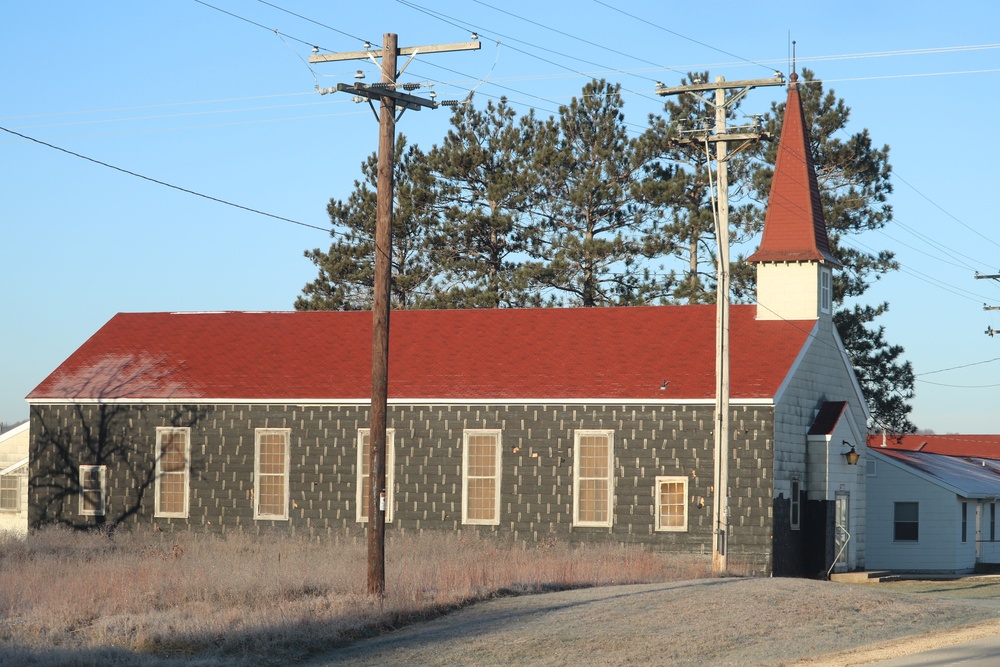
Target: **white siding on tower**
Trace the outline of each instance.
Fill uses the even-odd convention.
[[[820,316],[819,276],[820,268],[819,262],[799,262],[785,263],[764,262],[757,264],[757,320],[813,320]]]
[[[804,487],[810,499],[821,499],[827,494],[832,501],[835,491],[844,490],[850,492],[851,524],[854,562],[850,563],[851,568],[866,566],[866,526],[865,519],[866,495],[864,430],[869,416],[863,396],[829,315],[815,321],[809,340],[786,381],[775,398],[775,495],[789,496],[793,476],[806,481],[808,474],[807,453],[807,435],[823,402],[828,401],[847,401],[851,420],[861,432],[861,442],[852,443],[863,457],[858,465],[838,469],[829,489],[820,490]],[[832,458],[838,458],[841,452],[841,439],[831,445]]]

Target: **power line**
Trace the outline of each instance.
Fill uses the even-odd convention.
[[[280,33],[278,29],[269,27],[257,22],[229,11],[223,9],[208,3],[203,0],[194,0],[194,2],[255,26],[262,28],[271,32],[283,35],[288,38],[307,46],[311,48],[318,45],[307,41],[297,38],[286,33]]]
[[[359,37],[352,34],[291,11],[265,0],[258,0],[260,3],[319,26],[356,40],[361,43],[370,44],[376,44],[376,42]],[[379,45],[375,48],[381,48]]]
[[[982,365],[996,361],[1000,361],[1000,357],[991,359],[947,368],[915,374],[915,377],[961,369]]]
[[[408,0],[395,0],[400,4],[457,27],[476,31],[485,37],[490,30],[472,24],[460,25],[455,17],[423,7]],[[584,77],[589,76],[584,73],[565,65],[512,46],[508,42],[507,47],[529,57],[568,71]],[[527,45],[538,50],[562,56],[564,53],[506,35],[494,32],[494,35],[523,44]],[[573,60],[618,72],[621,72],[602,64],[574,57]],[[638,92],[625,89],[629,93],[658,102],[655,98]]]
[[[69,150],[0,126],[0,130],[27,140],[70,155],[126,174],[135,177],[163,186],[253,213],[297,225],[329,233],[328,229],[262,211],[198,192],[193,190],[172,184],[137,173]]]
[[[671,70],[683,76],[685,72],[633,55],[605,46],[596,42],[590,41],[544,24],[521,16],[515,13],[509,11],[489,4],[480,0],[472,0],[476,3],[507,15],[558,34],[607,51],[619,55],[641,62],[652,65],[660,70],[665,69]],[[626,70],[614,70],[622,73],[636,75]],[[642,77],[648,80],[653,80],[646,77]]]
[[[774,68],[769,67],[716,47],[687,36],[659,25],[648,20],[630,13],[600,0],[593,0],[595,3],[622,14],[640,22],[691,42],[710,49],[738,59],[747,63],[760,66],[773,72]]]

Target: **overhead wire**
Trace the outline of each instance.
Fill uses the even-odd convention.
[[[0,126],[0,130],[38,144],[116,171],[166,187],[232,207],[270,218],[321,231],[325,233],[330,233],[329,228],[320,227],[285,217],[269,213],[196,191],[185,187],[179,186],[126,169],[111,164],[20,133],[5,127]]]
[[[202,0],[192,0],[195,2],[209,8],[237,19],[275,33],[279,32],[277,29],[266,26],[260,23],[234,13],[211,4]],[[286,37],[307,46],[311,48],[319,45],[284,33],[280,33]]]
[[[747,63],[759,66],[773,72],[775,68],[766,66],[711,45],[659,25],[653,22],[625,11],[619,7],[617,7],[601,0],[593,0],[596,4],[600,5],[667,33],[704,47],[738,59]]]
[[[638,56],[620,51],[555,28],[550,25],[541,23],[527,18],[505,9],[500,8],[480,0],[472,0],[476,3],[528,23],[591,46],[644,63],[657,67],[657,71],[670,70],[682,75],[687,73],[668,66],[648,60]],[[612,70],[621,73],[634,75],[631,71],[624,70]],[[651,81],[655,80],[643,77]]]
[[[563,53],[500,33],[472,24],[461,25],[456,18],[447,14],[426,8],[409,0],[394,0],[398,3],[431,17],[445,22],[451,25],[473,31],[484,36],[490,34],[527,45],[538,50],[562,56]],[[576,69],[511,45],[506,43],[507,47],[529,57],[584,77],[588,75]],[[654,101],[659,102],[659,100],[644,94],[623,88],[628,93]],[[579,58],[571,58],[584,63],[617,71],[604,65]],[[640,127],[631,122],[627,124]]]

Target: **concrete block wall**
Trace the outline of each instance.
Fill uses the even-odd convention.
[[[460,530],[504,534],[524,543],[551,540],[643,543],[664,551],[711,553],[714,407],[710,405],[521,405],[418,405],[389,407],[388,426],[395,430],[394,515],[388,531]],[[34,406],[32,416],[31,525],[56,521],[89,526],[100,520],[78,515],[78,465],[108,464],[108,522],[136,525],[154,523],[163,530],[261,531],[274,529],[315,534],[364,535],[364,524],[356,521],[358,429],[369,426],[369,406],[231,405],[203,406]],[[773,484],[773,409],[760,406],[732,407],[730,556],[766,567],[770,550]],[[614,516],[611,528],[572,526],[574,432],[579,429],[614,430]],[[462,438],[464,429],[501,429],[501,515],[499,526],[462,525]],[[155,429],[160,426],[189,426],[191,437],[190,513],[186,519],[153,518]],[[253,519],[254,429],[290,428],[289,520]],[[666,475],[688,478],[689,526],[686,532],[655,532],[654,478]]]

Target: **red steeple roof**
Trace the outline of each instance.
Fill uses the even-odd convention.
[[[792,73],[787,99],[762,239],[759,249],[747,259],[751,262],[782,262],[819,261],[838,266],[842,266],[831,253],[809,141],[797,81],[799,75]]]

